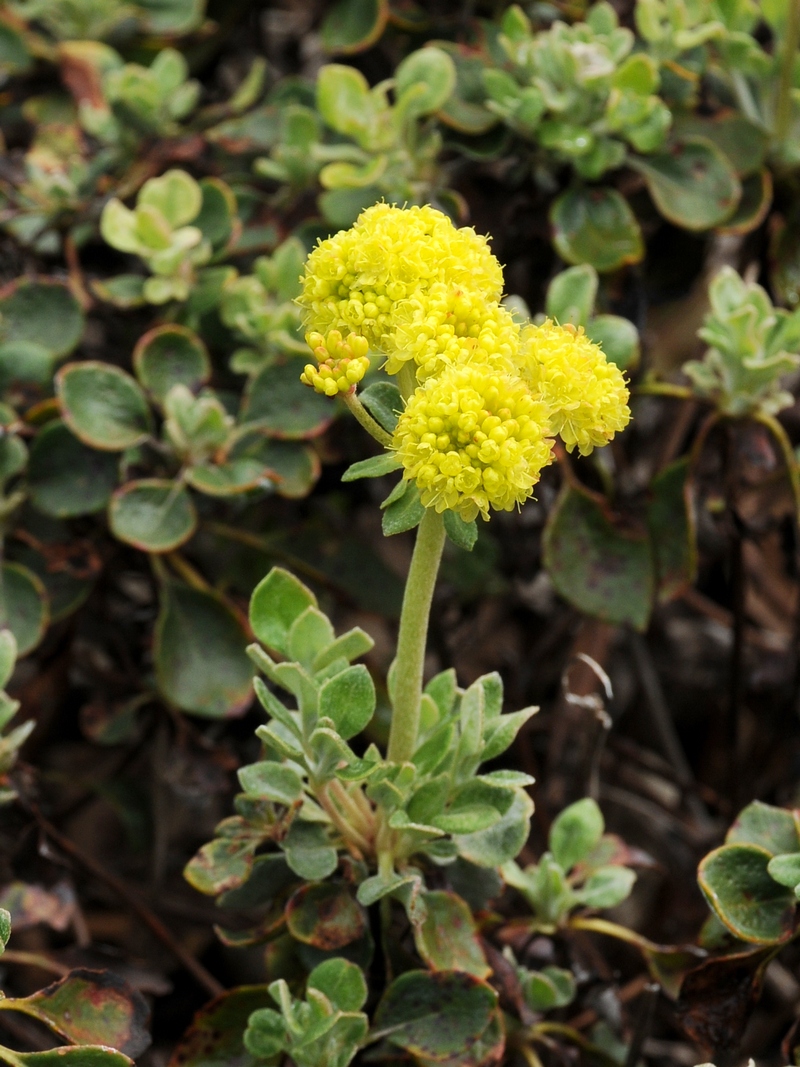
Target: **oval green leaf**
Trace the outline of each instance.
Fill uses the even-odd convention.
[[[25,278],[14,281],[0,292],[0,342],[27,342],[39,345],[55,358],[64,356],[73,350],[80,340],[84,326],[84,316],[80,305],[67,286],[60,282],[42,278],[32,279]]]
[[[5,999],[1,1006],[37,1019],[65,1039],[76,1045],[90,1045],[108,1041],[126,1055],[137,1056],[150,1045],[150,1037],[146,1027],[149,1016],[149,1008],[142,995],[115,972],[77,969],[62,979],[25,998]]]
[[[708,903],[725,926],[738,938],[749,943],[764,944],[776,944],[788,939],[792,933],[796,899],[792,890],[778,884],[768,873],[768,866],[772,856],[766,849],[750,844],[721,845],[702,860],[698,870],[698,883]]]
[[[567,262],[575,264],[588,263],[602,273],[614,270],[626,264],[639,262],[644,254],[644,245],[639,225],[627,202],[618,191],[608,188],[582,188],[571,189],[558,197],[551,207],[550,220],[554,230],[554,243],[557,251]]]
[[[389,16],[389,0],[339,0],[326,15],[321,28],[321,38],[323,47],[327,53],[352,54],[365,50],[377,41],[383,32]]]
[[[163,403],[165,396],[174,385],[182,384],[194,392],[210,379],[211,365],[206,346],[198,335],[188,328],[175,324],[165,324],[147,332],[138,341],[133,354],[133,365],[139,382],[159,403]]]
[[[350,888],[345,885],[330,883],[305,885],[294,893],[286,907],[285,914],[289,931],[296,940],[324,951],[331,951],[343,948],[362,937],[367,928],[367,919],[365,910],[356,900]]]
[[[64,419],[75,435],[90,447],[110,451],[122,451],[143,442],[151,433],[151,417],[146,398],[137,382],[128,374],[115,366],[96,360],[69,364],[61,369],[56,377],[56,393],[60,402]]]
[[[172,551],[187,541],[194,533],[197,521],[195,509],[187,489],[181,484],[159,479],[144,479],[123,485],[113,496],[109,510],[109,521],[112,532],[118,539],[146,552],[161,553]]]
[[[458,1062],[466,1065],[476,1063],[467,1052],[489,1027],[493,1018],[497,995],[486,983],[466,973],[443,971],[431,973],[423,971],[408,971],[394,981],[384,995],[375,1015],[374,1028],[377,1033],[385,1033],[389,1042],[426,1061],[443,1062]]]

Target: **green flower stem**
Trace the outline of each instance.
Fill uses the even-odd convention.
[[[403,600],[396,657],[393,666],[393,709],[387,756],[391,762],[410,761],[415,750],[418,735],[424,664],[430,609],[445,538],[443,517],[429,507],[421,520]]]
[[[358,398],[354,388],[351,392],[342,394],[342,399],[350,411],[362,427],[376,440],[386,448],[390,448],[392,444],[392,438],[369,413]]]

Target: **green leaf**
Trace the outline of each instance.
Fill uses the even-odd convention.
[[[519,711],[499,716],[491,721],[485,729],[484,738],[485,744],[480,756],[483,763],[494,759],[508,749],[513,742],[518,732],[528,719],[538,711],[538,707],[530,707]]]
[[[572,804],[559,814],[552,824],[549,835],[549,847],[555,859],[567,873],[576,865],[586,859],[598,843],[604,831],[604,822],[602,814],[596,802],[590,798],[585,798]]]
[[[323,119],[332,129],[360,141],[370,132],[374,117],[374,106],[368,82],[361,72],[352,67],[338,64],[326,64],[320,71],[317,82],[317,107]]]
[[[800,886],[800,852],[775,856],[768,863],[768,871],[771,877],[781,885],[795,889],[795,896],[800,896],[797,891]]]
[[[477,927],[467,904],[453,892],[435,891],[422,894],[427,913],[424,923],[414,929],[416,947],[422,958],[435,971],[457,971],[470,974],[480,979],[486,979],[491,972],[480,944]]]
[[[437,706],[442,716],[449,715],[455,705],[457,690],[457,682],[455,670],[451,668],[441,672],[429,681],[425,688],[424,692],[432,698]]]
[[[382,519],[382,528],[384,536],[391,536],[414,528],[419,524],[426,510],[419,499],[419,491],[414,483],[400,482],[407,487],[399,498],[392,500],[392,495],[386,499],[392,501],[387,505],[385,501]]]
[[[566,270],[555,276],[548,287],[546,299],[546,315],[560,324],[570,323],[586,327],[593,313],[598,287],[598,275],[594,267],[588,264],[582,264]]]
[[[140,387],[130,375],[113,365],[96,361],[67,364],[60,370],[55,379],[56,391],[65,421],[76,436],[90,447],[111,451],[122,451],[146,440],[152,430],[150,412],[145,396]]]
[[[523,974],[523,968],[518,969],[524,1000],[532,1011],[543,1012],[570,1004],[575,997],[576,989],[575,979],[571,971],[549,965],[540,971],[528,971]]]
[[[124,274],[103,280],[95,279],[91,280],[91,288],[94,294],[104,301],[118,308],[127,309],[144,306],[146,302],[144,296],[144,285],[146,280],[143,276],[134,274]]]
[[[631,157],[629,164],[642,174],[657,208],[667,219],[689,230],[706,230],[721,224],[734,212],[741,195],[741,185],[728,159],[711,141],[696,136],[674,146],[670,152],[644,157]]]
[[[765,849],[773,855],[798,852],[800,848],[800,828],[796,815],[793,811],[766,804],[760,801],[754,801],[742,810],[726,835],[726,844],[753,844]]]
[[[284,440],[300,440],[319,436],[330,424],[336,413],[336,408],[330,399],[319,394],[302,383],[299,377],[302,367],[297,359],[290,359],[282,363],[274,363],[264,368],[249,385],[246,391],[242,421],[259,427],[268,435]]]
[[[303,796],[303,781],[298,771],[288,765],[269,760],[265,760],[239,768],[238,777],[242,790],[248,794],[290,807]]]
[[[250,621],[254,634],[261,643],[283,655],[289,655],[288,640],[291,627],[297,618],[310,606],[317,607],[317,598],[301,581],[283,568],[274,567],[256,587],[250,601]]]
[[[5,620],[16,641],[18,658],[25,656],[39,644],[43,637],[50,620],[48,602],[44,586],[40,579],[28,568],[16,563],[4,562],[2,566],[2,596]]]
[[[54,369],[54,358],[47,349],[36,343],[25,341],[9,341],[0,344],[0,387],[4,390],[17,383],[30,383],[41,387],[50,386]]]
[[[185,171],[173,168],[158,177],[149,179],[142,186],[137,199],[137,208],[144,206],[157,209],[172,229],[184,226],[196,219],[202,205],[202,191],[200,185]],[[185,62],[180,55],[176,53],[181,62]]]
[[[592,319],[586,327],[587,336],[602,349],[608,360],[621,369],[631,371],[638,365],[640,358],[640,346],[638,330],[628,319],[614,315],[599,315]]]
[[[561,194],[553,203],[550,213],[550,220],[554,230],[554,243],[557,251],[567,262],[575,264],[587,263],[602,272],[614,270],[626,264],[639,262],[644,256],[644,246],[638,222],[624,198],[615,189],[579,187]]]
[[[336,850],[330,846],[324,826],[295,819],[292,824],[286,837],[282,843],[287,862],[292,871],[300,877],[309,881],[318,881],[328,877],[336,869],[338,862]]]
[[[219,594],[194,588],[170,579],[162,586],[160,611],[154,633],[154,658],[157,684],[162,694],[180,709],[208,718],[220,718],[242,714],[252,699],[250,660],[245,652],[248,634],[244,623]]]
[[[215,896],[237,889],[247,881],[254,865],[254,854],[259,842],[255,839],[243,840],[236,838],[217,837],[202,847],[184,868],[184,877],[196,890],[206,895]]]
[[[431,973],[423,971],[408,971],[393,981],[381,1000],[374,1018],[374,1032],[386,1034],[387,1040],[425,1062],[475,1064],[468,1051],[491,1024],[498,996],[485,982],[465,973],[443,971]]]
[[[66,518],[95,513],[106,506],[118,481],[118,461],[116,456],[90,448],[73,435],[62,420],[53,420],[42,427],[31,446],[28,469],[28,487],[31,503],[44,514],[55,517]]]
[[[224,993],[207,1004],[196,1013],[189,1027],[184,1033],[172,1055],[172,1064],[181,1067],[258,1067],[259,1061],[244,1049],[243,1036],[251,1015],[271,1002],[267,985],[244,985]]]
[[[445,105],[456,86],[456,69],[452,58],[440,48],[429,45],[410,54],[400,63],[395,72],[395,92],[398,110],[405,116],[417,117],[432,113]]]
[[[550,515],[544,534],[544,562],[558,592],[581,611],[613,623],[629,623],[641,631],[646,627],[652,607],[654,579],[651,543],[646,534],[622,528],[609,517],[606,509],[589,493],[566,486]]]
[[[276,899],[285,889],[297,883],[296,877],[289,868],[282,853],[267,853],[256,857],[246,882],[238,887],[224,892],[216,902],[221,908],[238,909],[248,909],[262,906]]]
[[[371,719],[375,709],[376,697],[374,684],[368,670],[363,664],[350,667],[323,683],[320,689],[319,704],[319,716],[326,716],[333,721],[339,734],[346,740],[355,736],[363,730]]]
[[[740,940],[758,944],[778,944],[792,936],[796,899],[792,891],[779,885],[767,871],[772,856],[766,849],[750,844],[729,844],[712,851],[702,860],[698,869],[698,882],[707,902],[727,928]]]
[[[367,49],[379,39],[387,23],[389,12],[389,0],[339,0],[326,15],[321,27],[320,34],[324,50],[329,53],[353,54]]]
[[[75,1045],[89,1045],[108,1042],[126,1055],[136,1057],[150,1045],[150,1037],[146,1029],[149,1009],[142,995],[114,972],[77,969],[64,978],[27,997],[0,999],[0,1010],[10,1010],[33,1017],[53,1031],[61,1038]]]
[[[266,469],[262,463],[254,459],[246,458],[236,458],[223,463],[209,463],[193,466],[186,473],[186,481],[199,492],[209,496],[224,498],[238,495],[262,487],[271,486],[270,471]]]
[[[680,143],[695,136],[713,142],[727,158],[740,178],[755,175],[764,163],[769,146],[769,132],[759,123],[753,122],[737,110],[722,109],[712,117],[703,116],[694,111],[678,112],[674,114],[673,134]]]
[[[528,838],[530,818],[533,811],[533,804],[527,794],[518,791],[508,811],[488,829],[465,835],[459,835],[454,838],[460,855],[465,859],[481,867],[497,867],[517,856]]]
[[[333,958],[325,961],[313,969],[308,978],[307,987],[316,989],[323,993],[340,1012],[355,1012],[360,1010],[366,1002],[368,994],[366,982],[362,971],[358,966],[342,958]]]
[[[175,324],[164,324],[145,333],[136,344],[133,355],[133,364],[138,380],[160,405],[173,386],[180,384],[195,392],[210,379],[211,365],[205,344],[191,329]]]
[[[478,535],[477,524],[475,520],[467,522],[456,513],[448,509],[443,514],[445,531],[449,539],[458,547],[466,551],[472,551],[477,541]]]
[[[287,903],[285,913],[289,932],[298,941],[324,951],[336,951],[360,939],[367,930],[367,916],[362,906],[357,902],[349,886],[332,883],[318,883],[304,886],[297,890]]]
[[[345,471],[341,478],[341,482],[349,482],[365,478],[375,478],[388,474],[400,468],[401,464],[394,452],[386,452],[377,456],[354,463]]]
[[[182,484],[155,478],[131,482],[119,488],[113,495],[109,509],[109,522],[112,533],[120,540],[146,552],[161,553],[173,551],[192,537],[197,526],[197,517],[189,492]]]
[[[350,662],[369,652],[374,646],[374,640],[363,630],[359,627],[355,627],[339,637],[330,645],[316,656],[313,665],[314,671],[322,671],[337,659],[342,658]]]
[[[577,891],[577,895],[584,906],[592,908],[609,908],[614,907],[623,902],[630,894],[636,879],[636,873],[628,868],[616,865],[610,865],[599,868],[591,874],[582,887]]]
[[[20,278],[4,288],[0,294],[0,343],[30,343],[39,346],[53,358],[63,357],[72,351],[81,339],[84,327],[84,316],[79,303],[68,287],[63,282],[42,278]]]
[[[393,382],[379,381],[372,384],[359,393],[359,398],[364,406],[382,427],[389,433],[393,433],[397,423],[399,415],[404,409],[404,402],[397,386]]]
[[[233,236],[237,213],[236,197],[230,187],[218,178],[206,177],[199,182],[202,194],[202,204],[199,212],[193,220],[193,225],[197,227],[215,250],[224,248],[230,241]]]
[[[317,655],[330,646],[334,640],[334,631],[329,619],[316,607],[310,606],[295,619],[290,629],[288,645],[290,658],[310,670]]]

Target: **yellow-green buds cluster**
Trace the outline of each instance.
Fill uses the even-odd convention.
[[[456,228],[448,217],[431,207],[399,208],[380,203],[362,213],[354,226],[320,243],[307,260],[300,303],[310,333],[306,336],[320,366],[307,365],[301,380],[328,395],[349,391],[368,368],[367,347],[386,356],[385,370],[393,375],[410,366],[418,383],[398,421],[393,440],[406,479],[416,481],[423,504],[440,512],[451,508],[468,521],[491,510],[510,510],[530,497],[544,467],[552,460],[553,437],[560,435],[569,451],[577,447],[583,455],[606,443],[629,422],[628,391],[621,372],[581,330],[548,322],[522,327],[499,302],[503,283],[502,270],[484,238],[469,228]]]
[[[362,380],[370,364],[368,353],[369,345],[366,339],[351,332],[345,339],[339,330],[332,329],[325,335],[318,332],[309,332],[306,336],[307,343],[318,360],[318,365],[307,364],[300,377],[303,383],[328,396],[351,392],[358,382]]]

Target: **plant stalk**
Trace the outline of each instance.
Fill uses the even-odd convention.
[[[403,600],[396,657],[393,666],[393,709],[387,756],[392,763],[410,761],[414,753],[418,735],[424,664],[430,609],[445,538],[443,516],[428,507],[420,523]]]

